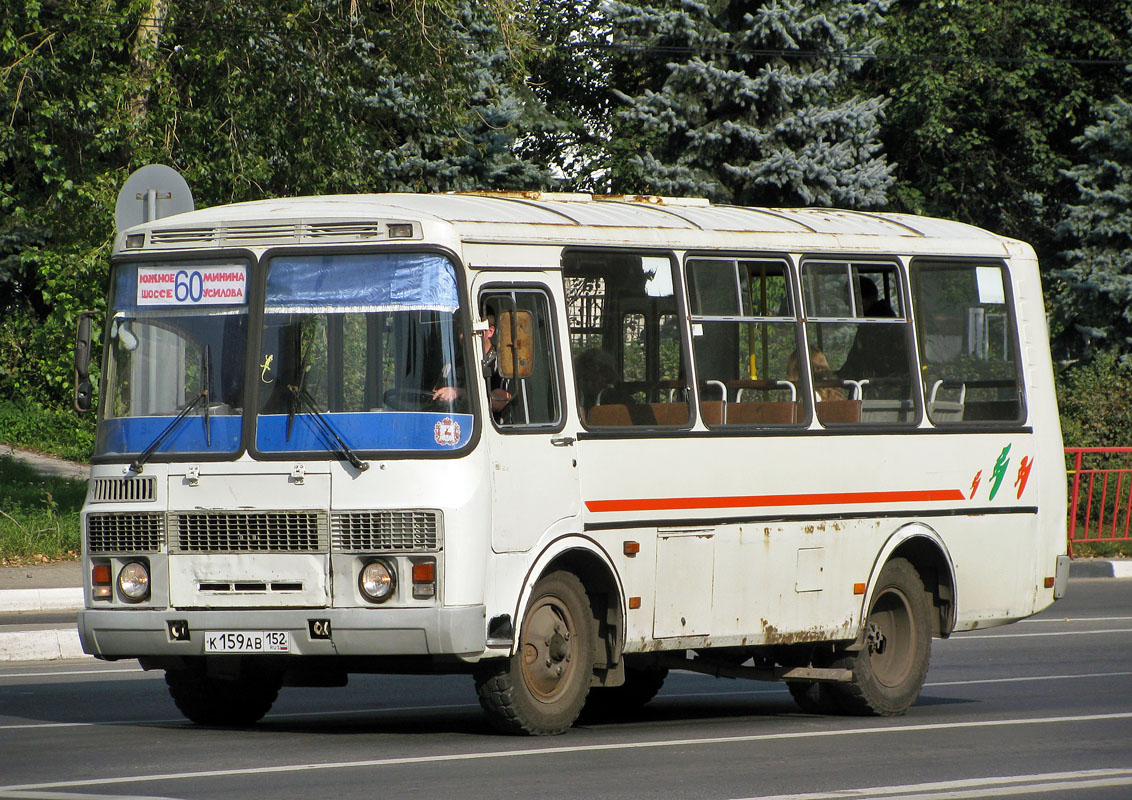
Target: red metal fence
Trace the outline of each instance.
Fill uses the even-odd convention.
[[[1068,541],[1069,556],[1073,555],[1074,545],[1086,542],[1105,542],[1132,541],[1132,447],[1090,448],[1066,447],[1069,486]]]

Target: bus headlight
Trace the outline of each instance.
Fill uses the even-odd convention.
[[[395,588],[395,572],[392,566],[381,560],[374,560],[364,566],[359,577],[359,587],[361,592],[368,600],[378,603],[384,602],[392,596]]]
[[[119,572],[117,583],[119,591],[126,600],[133,602],[138,602],[148,598],[150,589],[150,578],[147,566],[143,563],[135,561],[125,564]]]

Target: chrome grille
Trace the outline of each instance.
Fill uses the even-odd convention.
[[[441,513],[435,510],[410,509],[406,510],[382,510],[334,513],[331,522],[333,546],[336,552],[409,551],[439,550]]]
[[[148,502],[156,499],[156,479],[151,476],[128,478],[96,478],[91,481],[89,495],[89,502]]]
[[[324,513],[312,511],[283,511],[279,512],[183,512],[170,514],[171,550],[183,552],[214,553],[276,552],[325,552],[327,548],[326,518]]]
[[[98,553],[157,552],[162,549],[165,538],[165,526],[164,515],[159,513],[111,513],[107,514],[89,514],[86,519],[86,532],[88,553]]]

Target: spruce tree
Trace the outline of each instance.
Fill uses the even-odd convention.
[[[647,6],[610,0],[607,5],[615,63],[611,72],[619,105],[614,111],[610,177],[615,191],[706,196],[718,202],[767,205],[792,204],[874,207],[882,204],[893,179],[879,142],[879,121],[886,102],[881,97],[855,97],[847,83],[876,45],[872,34],[891,0],[662,0]]]
[[[1132,104],[1118,98],[1100,112],[1099,121],[1075,139],[1083,160],[1063,174],[1075,183],[1079,202],[1067,205],[1057,233],[1071,247],[1060,255],[1067,266],[1053,272],[1054,281],[1050,289],[1055,326],[1066,348],[1061,355],[1090,357],[1097,349],[1117,353],[1126,366],[1132,366]]]

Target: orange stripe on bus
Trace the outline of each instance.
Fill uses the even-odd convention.
[[[920,490],[776,495],[721,497],[653,498],[586,501],[586,508],[592,512],[658,511],[689,509],[716,509],[838,505],[901,503],[920,502],[961,501],[967,499],[961,490]]]

